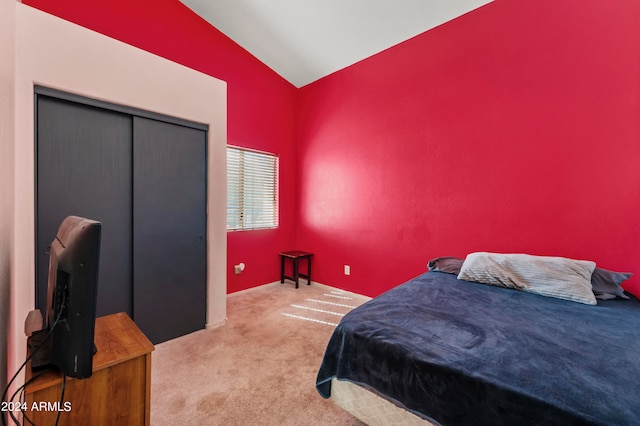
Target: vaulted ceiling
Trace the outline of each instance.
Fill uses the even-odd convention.
[[[493,0],[181,0],[184,4],[255,56],[295,86],[300,87],[366,58],[488,3]]]

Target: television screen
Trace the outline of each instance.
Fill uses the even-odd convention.
[[[79,378],[91,377],[93,353],[95,353],[94,338],[101,230],[101,222],[76,216],[68,216],[61,224],[54,240],[51,245],[48,284],[46,327],[50,332],[50,362],[68,376]]]

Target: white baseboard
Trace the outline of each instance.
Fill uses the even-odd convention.
[[[205,329],[210,330],[216,329],[225,325],[226,325],[227,321],[228,321],[226,317],[225,319],[216,323],[209,323],[205,324]]]
[[[338,291],[358,297],[365,298],[370,301],[371,297],[352,292],[328,285],[320,283],[315,281],[311,281],[311,286],[318,286],[331,290]],[[227,294],[227,297],[235,295],[239,295],[248,292],[267,286],[285,285],[287,283],[292,284],[292,281],[286,281],[283,285],[279,280],[276,281],[260,285],[250,288]],[[299,284],[300,286],[307,285],[306,281],[304,280]]]

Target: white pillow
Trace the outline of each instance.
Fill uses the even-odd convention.
[[[542,256],[536,256],[525,254],[505,254],[479,252],[469,254],[464,261],[457,279],[511,288],[546,296],[559,298],[587,304],[596,305],[596,300],[592,290],[591,276],[596,266],[595,262],[558,257]]]

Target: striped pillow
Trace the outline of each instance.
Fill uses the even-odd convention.
[[[542,256],[536,256],[525,254],[505,254],[478,252],[469,254],[465,260],[458,275],[458,279],[511,288],[551,297],[559,298],[586,304],[595,305],[596,300],[592,290],[591,276],[595,268],[595,262],[558,257]]]

